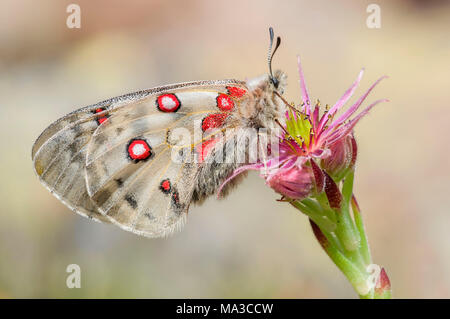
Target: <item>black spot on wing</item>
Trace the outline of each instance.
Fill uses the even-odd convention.
[[[116,178],[118,179],[114,179],[114,180],[116,183],[118,187],[122,187],[123,183],[123,180],[120,178]]]
[[[177,189],[174,188],[172,192],[171,199],[171,205],[176,215],[180,215],[183,213],[185,206],[185,205],[180,202],[179,194],[177,190]]]
[[[131,208],[136,209],[137,207],[137,202],[133,195],[131,194],[127,194],[125,197],[125,199],[130,206]]]
[[[143,215],[148,218],[148,219],[152,221],[153,219],[154,221],[155,217],[152,213],[148,212]]]

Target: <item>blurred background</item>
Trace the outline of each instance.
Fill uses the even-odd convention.
[[[184,231],[166,239],[146,239],[107,225],[91,222],[71,212],[45,189],[34,174],[30,155],[33,142],[50,123],[77,108],[132,91],[172,83],[195,80],[232,78],[243,79],[267,72],[268,27],[272,25],[283,42],[274,60],[274,68],[281,68],[289,75],[288,100],[298,102],[300,97],[295,55],[300,53],[310,94],[324,103],[333,104],[355,79],[362,66],[367,70],[357,94],[362,94],[375,79],[384,74],[391,76],[377,87],[367,102],[386,97],[392,102],[377,106],[356,128],[359,151],[355,190],[364,216],[375,263],[387,268],[396,298],[450,298],[450,180],[448,172],[450,157],[449,63],[450,45],[449,1],[376,1],[381,9],[381,28],[368,29],[366,8],[373,1],[198,1],[81,0],[65,1],[3,0],[0,5],[0,209],[0,298],[40,298],[92,297],[149,298],[356,298],[349,283],[328,258],[314,239],[307,219],[289,206],[275,201],[277,197],[256,174],[250,174],[243,184],[225,200],[210,199],[202,206],[192,208]],[[70,263],[81,266],[81,289],[68,289],[66,268]],[[81,29],[66,27],[67,5],[77,3],[81,9]]]

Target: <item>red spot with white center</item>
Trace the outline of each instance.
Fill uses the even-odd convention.
[[[241,88],[228,86],[227,88],[229,95],[230,95],[235,98],[240,98],[248,92],[246,90]]]
[[[214,147],[214,146],[217,142],[218,139],[214,138],[210,138],[197,146],[196,149],[198,156],[199,163],[202,163],[206,158],[210,152]]]
[[[127,149],[128,154],[130,158],[136,161],[144,160],[148,158],[152,155],[152,151],[150,146],[149,145],[145,140],[141,139],[135,139],[130,142]]]
[[[175,94],[162,94],[164,95],[160,95],[157,99],[157,106],[160,111],[165,112],[175,112],[179,109],[181,104]]]
[[[162,192],[166,194],[170,193],[171,189],[171,183],[169,179],[165,179],[161,181],[160,188]]]
[[[218,108],[223,111],[231,111],[234,107],[234,102],[232,98],[226,94],[219,94],[216,99]]]
[[[206,117],[202,120],[202,130],[203,132],[209,129],[213,128],[217,128],[223,125],[224,122],[228,116],[228,114],[224,113],[214,113],[216,114],[211,114]]]
[[[100,117],[96,119],[97,123],[100,125],[107,120],[108,116],[102,116],[104,117]],[[101,112],[105,111],[105,108],[98,108],[93,112],[97,114],[97,113],[101,113]]]

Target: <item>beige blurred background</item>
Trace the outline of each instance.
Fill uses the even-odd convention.
[[[449,160],[450,112],[449,108],[450,8],[448,1],[377,1],[381,8],[381,29],[369,29],[366,25],[368,1],[145,1],[93,0],[61,1],[3,0],[0,5],[0,208],[0,297],[39,297],[50,298],[87,297],[292,298],[356,298],[351,287],[314,240],[307,219],[285,204],[276,202],[277,197],[256,174],[251,174],[239,188],[224,201],[210,199],[203,206],[192,208],[185,230],[168,239],[145,239],[109,226],[88,221],[73,213],[42,187],[33,172],[30,152],[35,138],[53,121],[74,109],[135,90],[189,80],[235,78],[242,79],[267,72],[268,27],[272,26],[282,38],[282,45],[274,61],[274,67],[283,69],[289,76],[288,101],[300,101],[295,54],[301,54],[308,87],[313,97],[331,105],[354,80],[360,68],[365,66],[366,74],[357,94],[362,93],[375,79],[384,74],[391,76],[378,86],[367,102],[386,97],[392,102],[378,106],[356,128],[359,154],[355,189],[363,212],[375,262],[386,267],[397,298],[450,298],[450,189]],[[66,288],[66,265],[75,263],[81,266],[82,289]],[[75,2],[81,6],[81,29],[66,28],[66,6]]]

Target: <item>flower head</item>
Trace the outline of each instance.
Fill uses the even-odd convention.
[[[284,168],[279,170],[275,174],[271,174],[266,177],[266,181],[268,185],[278,193],[290,198],[295,199],[302,199],[307,197],[311,194],[313,186],[313,176],[310,168],[306,166],[293,165],[289,168]]]
[[[360,83],[364,70],[361,70],[356,80],[335,104],[331,107],[322,107],[318,100],[313,106],[310,100],[299,58],[298,65],[302,103],[296,107],[290,104],[280,95],[277,96],[283,100],[288,108],[286,112],[285,125],[279,123],[283,131],[279,139],[278,147],[279,151],[277,155],[271,155],[267,160],[254,164],[242,166],[235,171],[230,178],[226,180],[224,184],[243,171],[252,169],[259,170],[269,186],[282,195],[294,199],[301,199],[316,194],[322,190],[319,186],[323,185],[323,170],[336,181],[341,180],[354,165],[356,158],[356,142],[353,136],[353,129],[360,119],[366,115],[376,104],[389,100],[383,99],[377,100],[355,115],[371,91],[385,76],[380,78],[353,104],[338,116],[337,114],[349,100]]]
[[[356,161],[357,153],[357,148],[356,141],[352,133],[336,141],[329,146],[330,154],[331,155],[321,160],[321,165],[322,169],[326,171],[335,181],[339,181],[343,179],[347,174],[349,170],[353,169]]]
[[[327,106],[323,109],[318,101],[312,106],[306,86],[299,58],[298,63],[300,78],[300,86],[302,94],[302,102],[298,109],[289,105],[289,110],[286,114],[286,128],[282,143],[293,141],[297,146],[297,155],[302,156],[326,158],[330,156],[333,151],[342,152],[340,148],[345,146],[343,139],[351,135],[353,129],[360,119],[364,116],[377,104],[388,100],[384,99],[378,100],[371,104],[358,114],[353,116],[373,89],[385,76],[379,79],[352,105],[344,112],[336,118],[337,112],[342,109],[351,97],[359,84],[361,80],[364,70],[361,70],[355,82],[331,108]],[[337,154],[340,158],[347,154]]]

